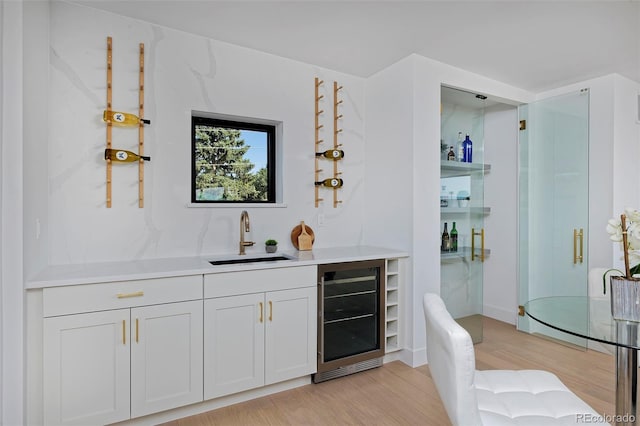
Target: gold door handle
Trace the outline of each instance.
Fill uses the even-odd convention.
[[[122,320],[122,341],[123,345],[126,345],[126,321],[124,320]]]
[[[135,297],[139,297],[144,296],[144,292],[142,291],[136,291],[138,292],[128,293],[119,293],[116,295],[118,299],[129,298]]]
[[[270,309],[269,316],[269,321],[272,321],[272,309],[273,311],[272,301],[269,301],[269,311]]]
[[[259,312],[260,310],[259,322],[262,323],[263,321],[263,303],[261,302],[259,302]]]
[[[474,261],[476,256],[475,253],[475,237],[476,235],[481,237],[481,242],[480,261],[484,263],[485,257],[485,233],[483,227],[479,232],[475,232],[475,228],[472,228],[471,233],[471,260]]]
[[[579,231],[574,228],[573,237],[573,248],[574,256],[573,263],[577,265],[578,261],[582,264],[583,262],[583,251],[584,233],[582,227]],[[579,241],[579,252],[578,249],[578,239]]]
[[[136,318],[135,332],[136,334],[136,343],[140,342],[139,341],[139,319]]]

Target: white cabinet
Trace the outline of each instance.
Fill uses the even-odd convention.
[[[316,326],[317,304],[316,267],[311,266],[209,275],[205,276],[204,371],[204,398],[208,399],[230,394],[311,374],[316,371],[317,331]],[[232,288],[234,292],[247,294],[229,295]]]
[[[205,350],[204,367],[205,382],[204,398],[208,399],[264,385],[264,293],[210,299],[205,301],[204,352]]]
[[[131,417],[136,417],[197,402],[202,400],[203,326],[203,306],[201,300],[151,306],[131,309]]]
[[[44,424],[100,424],[111,423],[196,402],[202,401],[202,331],[203,325],[202,276],[187,277],[63,287],[45,289],[43,293],[43,308],[45,315],[43,328],[44,410]],[[182,299],[197,299],[175,302],[175,288],[180,289]],[[105,311],[80,313],[86,306]],[[159,303],[148,307],[147,303]]]
[[[129,309],[107,311],[48,318],[44,319],[44,423],[48,425],[58,424],[73,425],[102,424],[115,422],[128,419],[130,415],[129,332],[127,326],[130,316]]]

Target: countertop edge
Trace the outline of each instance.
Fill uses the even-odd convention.
[[[380,259],[405,258],[409,257],[407,252],[387,248],[367,246],[354,246],[350,247],[335,247],[314,249],[309,251],[284,251],[276,253],[288,256],[291,260],[276,262],[249,263],[211,266],[209,260],[236,258],[240,255],[224,255],[218,254],[188,257],[165,258],[64,265],[54,265],[45,268],[25,283],[25,290],[32,290],[64,286],[124,281],[211,274],[252,270],[280,268]],[[259,257],[260,253],[252,253],[248,257]]]

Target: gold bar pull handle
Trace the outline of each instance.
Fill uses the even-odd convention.
[[[261,302],[259,302],[259,322],[262,323],[263,321],[263,303]]]
[[[584,233],[582,227],[579,232],[576,228],[574,228],[573,235],[573,249],[574,257],[573,262],[575,266],[578,262],[583,263],[583,249]],[[578,239],[579,241],[579,253],[578,250]]]
[[[124,320],[122,320],[122,341],[123,345],[126,345],[126,321]]]
[[[485,233],[483,227],[479,232],[475,232],[475,228],[472,228],[471,233],[471,261],[475,261],[475,237],[480,235],[481,241],[480,261],[484,263],[485,257]]]
[[[272,314],[273,308],[272,301],[269,301],[269,320],[270,322],[274,319],[271,318],[273,318]]]
[[[475,237],[476,233],[475,232],[475,228],[472,228],[471,233],[471,261],[474,261],[475,259]]]
[[[138,292],[126,293],[119,293],[116,295],[118,299],[129,298],[136,297],[140,297],[144,296],[144,292],[142,291],[136,291]]]
[[[135,340],[136,338],[136,343],[139,343],[139,319],[136,318],[135,333],[136,335]]]
[[[583,262],[583,249],[584,235],[583,228],[581,228],[579,232],[579,238],[580,242],[579,251],[579,258],[581,265]]]

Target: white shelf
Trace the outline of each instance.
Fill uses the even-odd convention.
[[[474,214],[489,215],[491,211],[491,207],[441,207],[441,214]]]
[[[451,161],[441,161],[441,178],[463,176],[467,176],[477,172],[488,173],[490,170],[492,165],[480,163],[470,163]]]
[[[471,257],[471,247],[459,247],[458,251],[454,252],[441,252],[441,261],[449,261],[462,260],[467,258],[470,259]],[[480,260],[481,249],[475,248],[475,257]],[[490,250],[485,248],[484,253],[485,260],[490,254]]]
[[[399,304],[401,287],[400,259],[387,259],[385,268],[386,274],[385,281],[386,285],[385,292],[386,299],[385,300],[385,353],[397,351],[401,349],[399,329],[400,321],[400,308]]]

